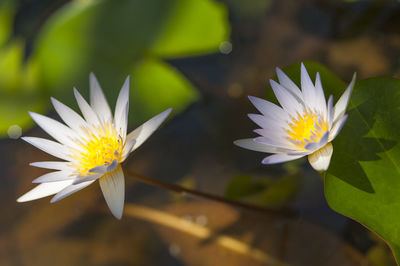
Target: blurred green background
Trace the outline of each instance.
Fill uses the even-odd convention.
[[[395,265],[390,251],[383,241],[359,224],[334,212],[327,206],[320,177],[302,160],[287,164],[267,167],[259,164],[264,155],[234,147],[233,140],[250,136],[255,126],[247,117],[247,113],[256,112],[247,99],[247,95],[263,97],[276,68],[307,60],[320,62],[347,83],[356,70],[360,79],[380,75],[400,77],[400,6],[398,1],[363,1],[319,0],[305,1],[275,0],[122,0],[116,1],[74,0],[32,0],[4,1],[0,1],[0,137],[1,166],[0,193],[0,265],[280,265]],[[125,167],[148,176],[267,207],[291,209],[297,215],[293,218],[242,211],[214,203],[185,198],[138,183],[127,176],[126,201],[175,216],[199,225],[206,225],[215,232],[210,238],[202,239],[172,228],[168,228],[135,213],[126,212],[122,221],[117,221],[108,212],[98,186],[94,185],[55,204],[50,204],[47,198],[23,204],[16,204],[15,199],[32,187],[31,181],[46,171],[27,166],[29,162],[51,159],[47,155],[18,139],[20,134],[47,137],[33,122],[27,112],[34,111],[57,118],[50,104],[49,96],[54,97],[77,110],[71,88],[75,87],[87,98],[89,72],[95,72],[112,107],[126,75],[131,75],[131,103],[129,117],[129,130],[169,107],[174,107],[173,117],[162,127],[130,158]],[[243,253],[223,247],[216,239],[220,236],[230,237],[251,248]]]

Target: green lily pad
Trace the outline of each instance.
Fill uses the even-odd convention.
[[[391,78],[375,78],[360,81],[356,84],[348,111],[349,117],[343,130],[334,142],[334,151],[330,167],[325,179],[325,192],[328,203],[335,210],[358,221],[379,235],[390,245],[398,261],[400,257],[400,215],[398,210],[400,206],[400,147],[398,143],[400,135],[400,80]]]
[[[45,99],[47,100],[46,94],[36,86],[36,72],[35,65],[30,62],[23,63],[24,44],[20,41],[13,41],[0,49],[0,137],[5,137],[11,125],[16,125],[25,130],[29,128],[33,125],[33,121],[29,116],[28,111],[41,112],[45,110],[48,104],[45,103]]]
[[[47,103],[48,99],[39,94],[35,93],[13,94],[6,94],[0,93],[0,137],[6,137],[10,127],[15,125],[19,127],[23,130],[30,128],[34,124],[27,111],[41,112],[45,111],[47,107]]]
[[[15,12],[15,1],[9,0],[5,0],[0,3],[0,47],[4,45],[9,38],[12,32],[12,28],[13,20]]]
[[[333,142],[333,154],[329,170],[324,174],[326,200],[332,209],[359,222],[384,239],[390,246],[397,260],[400,258],[400,216],[399,212],[400,202],[400,146],[398,142],[400,138],[400,80],[392,78],[373,78],[359,81],[356,83],[347,112],[349,117],[341,132]],[[326,96],[331,94],[335,95],[335,101],[342,94],[347,85],[324,67],[316,63],[305,63],[306,67],[311,77],[315,79],[315,73],[320,71],[322,83]],[[299,63],[283,70],[299,85],[300,69]]]
[[[134,88],[131,99],[137,120],[154,115],[161,110],[173,106],[178,112],[198,98],[198,92],[185,78],[172,68],[156,59],[149,61],[148,57],[173,57],[177,55],[198,55],[217,50],[220,43],[229,33],[226,11],[222,5],[210,0],[122,0],[118,1],[104,0],[100,1],[74,1],[67,4],[52,16],[44,27],[37,41],[33,57],[38,66],[39,82],[49,93],[69,105],[74,103],[72,87],[76,86],[87,97],[89,72],[95,72],[110,103],[114,103],[123,81],[128,74],[133,74],[132,81]],[[205,39],[204,35],[205,26],[208,34]]]
[[[221,43],[229,39],[230,29],[228,21],[228,14],[224,5],[212,0],[185,0],[183,1],[176,1],[174,8],[171,11],[161,34],[151,49],[152,53],[165,58],[170,58],[186,56],[215,52],[219,47]]]
[[[199,98],[199,94],[190,82],[178,71],[166,63],[155,58],[147,58],[136,64],[131,73],[132,78],[131,83],[131,110],[129,118],[131,124],[138,124],[163,111],[170,107],[174,107],[174,113],[178,113],[182,111],[191,103],[195,101]]]

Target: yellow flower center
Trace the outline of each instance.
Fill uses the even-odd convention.
[[[298,148],[305,150],[305,146],[309,143],[315,142],[319,142],[321,138],[328,129],[328,125],[324,120],[319,113],[308,108],[305,108],[302,114],[297,113],[297,117],[291,117],[287,123],[289,126],[291,128],[284,131],[288,134],[288,139]]]
[[[99,166],[110,165],[115,159],[119,162],[121,161],[123,146],[123,140],[116,132],[112,124],[108,124],[102,126],[82,129],[83,135],[86,136],[77,142],[78,146],[82,149],[79,150],[75,149],[72,152],[71,157],[74,161],[73,166],[77,171],[80,176],[85,177],[94,173],[88,172],[92,169]]]

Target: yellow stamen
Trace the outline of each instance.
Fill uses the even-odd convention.
[[[76,168],[79,175],[83,177],[93,174],[88,171],[99,166],[111,164],[115,158],[119,163],[121,160],[123,145],[123,140],[116,132],[112,124],[106,124],[106,125],[90,128],[86,128],[82,129],[82,133],[86,136],[77,143],[81,150],[72,150],[71,159],[76,162],[71,166]]]
[[[321,138],[328,129],[328,125],[320,114],[314,110],[308,109],[310,108],[305,108],[302,114],[297,113],[297,117],[291,117],[287,124],[289,125],[290,129],[284,131],[288,134],[288,139],[298,148],[305,150],[305,145],[309,143],[315,142],[319,142]]]

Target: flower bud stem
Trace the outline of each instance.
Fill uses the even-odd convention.
[[[207,193],[192,189],[187,188],[174,184],[167,183],[156,179],[151,178],[132,172],[128,170],[124,169],[126,175],[130,176],[139,181],[146,184],[162,188],[168,190],[173,191],[182,195],[195,198],[200,198],[204,199],[218,202],[230,205],[237,208],[270,214],[291,217],[295,215],[292,211],[285,209],[280,210],[274,209],[269,209],[259,206],[228,199],[224,197]]]

